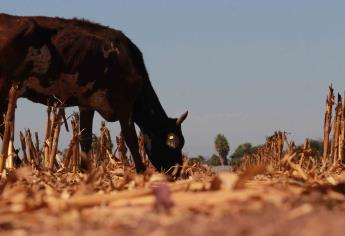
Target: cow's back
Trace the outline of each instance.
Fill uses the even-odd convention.
[[[33,19],[37,23],[37,19],[44,18],[44,17],[21,16],[15,16],[2,13],[0,15],[0,49],[2,49],[13,37],[31,21],[32,23]],[[57,27],[58,25],[58,19],[56,18],[50,18],[46,17],[46,21],[47,20],[51,21],[48,23],[53,27]],[[40,21],[43,22],[43,19]]]
[[[71,28],[77,29],[85,33],[86,32],[90,34],[96,34],[101,37],[114,39],[124,36],[121,31],[116,30],[105,26],[82,19],[66,19],[57,17],[35,16],[17,16],[0,13],[0,48],[6,44],[16,33],[20,29],[25,26],[28,22],[33,20],[40,26],[49,29],[53,29],[58,31],[62,29]]]

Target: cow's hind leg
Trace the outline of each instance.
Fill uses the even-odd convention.
[[[80,115],[80,123],[81,137],[80,141],[81,149],[81,168],[86,170],[90,169],[90,153],[92,142],[92,126],[93,122],[94,110],[87,108],[83,107],[79,107]]]
[[[142,161],[139,153],[138,140],[134,124],[132,117],[130,115],[120,118],[120,123],[122,132],[124,136],[125,140],[126,143],[129,148],[132,155],[136,170],[137,173],[141,173],[145,171],[147,169],[146,168]]]

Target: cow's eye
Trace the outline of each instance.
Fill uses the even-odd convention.
[[[179,139],[175,134],[171,133],[169,133],[167,137],[167,141],[166,142],[167,146],[171,148],[172,149],[176,149],[178,147],[179,143]]]

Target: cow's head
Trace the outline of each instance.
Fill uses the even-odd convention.
[[[148,153],[148,156],[151,162],[155,167],[157,169],[161,171],[172,173],[175,166],[182,166],[182,149],[185,142],[181,129],[182,122],[187,118],[188,112],[186,112],[177,119],[169,118],[167,123],[154,135],[147,135],[145,139],[146,149]]]

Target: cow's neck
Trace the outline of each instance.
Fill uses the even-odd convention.
[[[148,135],[152,138],[157,135],[162,128],[167,124],[169,119],[162,106],[160,103],[158,98],[149,80],[144,87],[142,92],[139,96],[137,100],[135,109],[134,113],[134,117],[135,121],[146,135]]]

